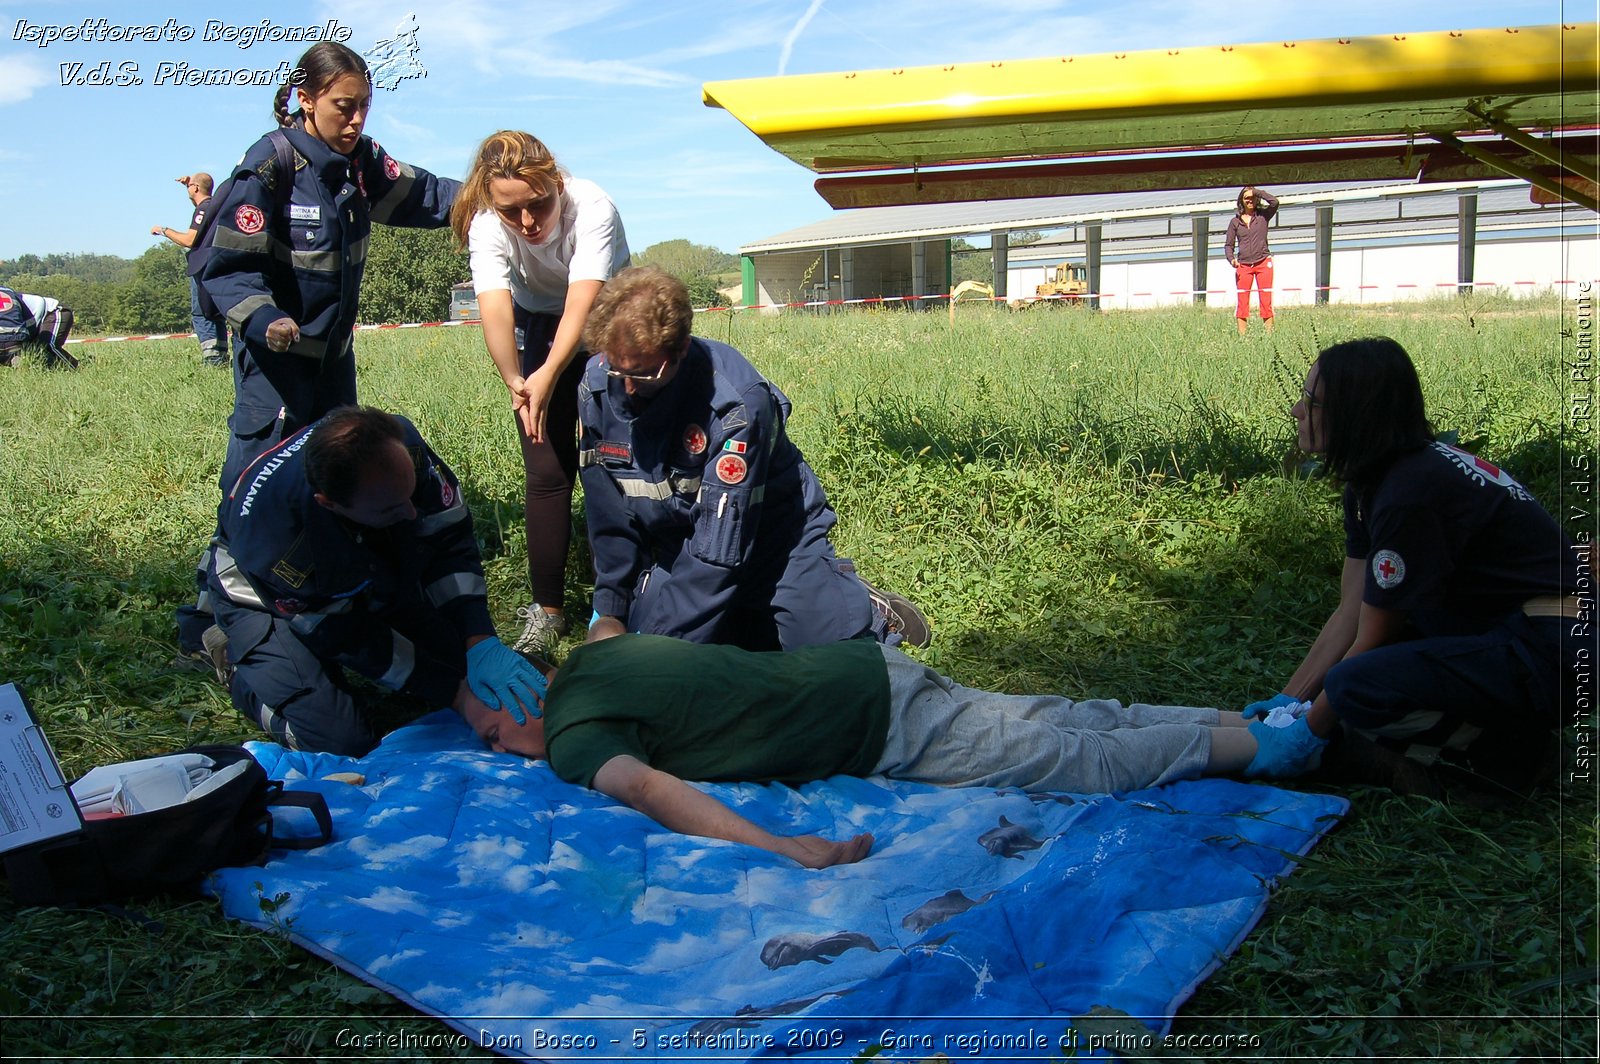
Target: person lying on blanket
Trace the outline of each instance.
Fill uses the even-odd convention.
[[[860,861],[873,846],[870,834],[839,841],[809,835],[784,837],[767,832],[683,780],[803,783],[836,775],[877,776],[949,786],[1012,787],[1027,791],[1116,792],[1210,774],[1242,772],[1251,777],[1290,777],[1317,766],[1324,743],[1305,731],[1208,709],[995,693],[964,687],[888,646],[858,639],[791,650],[762,652],[630,633],[575,648],[559,673],[551,672],[542,715],[518,724],[508,714],[470,705],[460,712],[491,749],[547,760],[560,778],[603,792],[680,833],[735,841],[767,849],[813,868]]]

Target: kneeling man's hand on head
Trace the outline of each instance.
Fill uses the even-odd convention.
[[[537,717],[542,713],[540,706],[547,690],[546,678],[521,655],[507,647],[497,637],[482,637],[471,644],[466,652],[467,668],[466,682],[473,694],[486,705],[505,709],[519,725],[527,722],[525,714]]]

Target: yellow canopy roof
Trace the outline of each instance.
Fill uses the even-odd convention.
[[[821,174],[982,164],[1091,159],[1103,171],[1106,155],[1135,156],[1124,169],[1147,174],[1165,167],[1174,154],[1266,146],[1307,151],[1309,145],[1385,138],[1406,166],[1409,137],[1441,142],[1496,176],[1507,171],[1502,156],[1525,168],[1549,165],[1523,131],[1591,129],[1600,118],[1600,25],[1587,23],[1145,51],[712,82],[702,88],[706,104],[725,108],[769,146]],[[961,173],[976,176],[968,192],[943,198],[981,198],[1017,181],[1002,167]],[[1516,149],[1479,152],[1469,136],[1484,132],[1513,137]],[[1565,145],[1593,161],[1594,138],[1587,135]],[[881,202],[924,202],[914,177],[900,181],[913,197]],[[1093,190],[1061,178],[1064,193]],[[1303,181],[1341,176],[1308,169]],[[1197,167],[1212,184],[1217,167]],[[1040,194],[1037,173],[1025,194]],[[838,187],[873,187],[864,178]],[[1179,176],[1177,188],[1196,180]]]

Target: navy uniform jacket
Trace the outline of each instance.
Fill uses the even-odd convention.
[[[1363,601],[1379,608],[1407,611],[1413,624],[1426,636],[1485,632],[1534,597],[1572,595],[1581,587],[1582,574],[1570,539],[1534,496],[1504,470],[1464,450],[1436,441],[1396,458],[1376,485],[1362,490],[1348,484],[1343,497],[1347,557],[1366,562]]]
[[[212,591],[259,615],[259,631],[227,631],[240,653],[266,637],[270,617],[279,618],[317,657],[341,663],[389,688],[410,690],[442,706],[452,702],[462,673],[416,654],[410,640],[382,621],[382,614],[432,610],[462,637],[494,634],[471,516],[454,475],[429,448],[413,425],[402,418],[418,482],[411,499],[419,517],[380,530],[356,525],[317,503],[304,471],[304,446],[317,430],[314,423],[249,465],[219,508],[219,538],[208,575]]]
[[[11,346],[35,339],[38,334],[38,323],[33,314],[18,292],[0,286],[0,345]]]
[[[289,431],[355,399],[355,368],[349,355],[372,222],[428,229],[445,226],[460,183],[400,163],[364,135],[347,158],[295,125],[284,130],[297,154],[292,177],[277,173],[276,152],[267,136],[254,143],[237,167],[226,195],[212,201],[213,220],[209,252],[199,276],[208,294],[245,343],[236,375],[235,435],[256,436],[284,410]],[[301,327],[301,338],[284,353],[267,350],[266,326],[287,315]],[[287,197],[276,191],[278,181],[293,181]]]
[[[594,607],[599,614],[624,618],[630,631],[673,636],[703,643],[738,643],[740,634],[722,626],[747,611],[769,612],[775,597],[792,595],[807,599],[808,609],[827,615],[826,630],[811,630],[784,647],[855,637],[869,627],[872,613],[865,591],[853,575],[842,574],[826,536],[837,520],[817,479],[785,432],[790,401],[736,350],[718,342],[694,338],[674,378],[649,402],[636,407],[619,382],[608,379],[603,355],[589,361],[579,392],[581,479],[596,575]]]

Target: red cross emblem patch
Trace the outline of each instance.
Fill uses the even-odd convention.
[[[237,209],[235,215],[235,225],[238,231],[246,235],[250,235],[260,232],[264,226],[264,215],[260,208],[250,204],[244,204]]]
[[[1378,551],[1372,558],[1371,563],[1374,579],[1380,588],[1387,589],[1397,586],[1404,580],[1406,569],[1405,564],[1399,553],[1386,549]]]
[[[384,156],[384,170],[387,177],[392,181],[398,179],[400,175],[400,167],[396,160],[388,156]]]
[[[737,454],[723,454],[716,463],[715,467],[718,478],[725,484],[736,485],[745,479],[748,467],[745,459]]]
[[[702,454],[707,448],[708,440],[704,429],[700,425],[692,424],[685,429],[683,437],[683,447],[688,454],[695,456]]]
[[[15,303],[10,295],[0,290],[0,312],[9,311]]]

